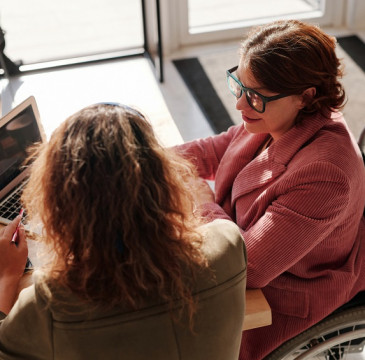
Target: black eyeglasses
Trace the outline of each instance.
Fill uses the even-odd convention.
[[[291,95],[285,94],[280,94],[268,97],[263,95],[252,89],[245,87],[237,78],[237,77],[232,74],[237,70],[238,66],[236,66],[226,71],[228,87],[232,94],[238,99],[245,93],[248,104],[256,111],[260,113],[264,113],[265,109],[266,103],[286,97]]]

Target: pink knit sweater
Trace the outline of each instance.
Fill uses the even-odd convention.
[[[331,120],[317,115],[307,119],[283,135],[280,139],[259,155],[254,157],[258,150],[267,139],[267,134],[249,134],[242,125],[232,127],[226,132],[216,136],[187,143],[177,148],[197,165],[201,177],[215,180],[216,202],[204,204],[205,216],[230,219],[239,225],[246,243],[248,258],[247,287],[262,289],[273,311],[273,325],[243,332],[240,359],[261,359],[282,343],[296,335],[320,320],[344,303],[365,287],[365,221],[362,217],[365,201],[365,168],[355,140],[350,134],[341,113],[333,113]]]

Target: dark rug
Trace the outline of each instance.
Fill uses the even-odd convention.
[[[203,113],[215,132],[219,133],[225,130],[234,124],[229,113],[218,95],[212,83],[206,73],[201,63],[197,57],[189,58],[174,60],[173,62],[178,71]],[[338,42],[342,48],[365,73],[365,43],[356,35],[337,37]]]
[[[229,127],[233,125],[233,121],[231,120],[230,116],[214,88],[198,58],[194,57],[195,58],[190,58],[175,60],[173,62],[203,113],[215,132],[219,133],[226,130]]]
[[[351,36],[340,37],[336,39],[340,45],[361,69],[365,72],[365,44],[359,37],[355,35],[351,35]]]

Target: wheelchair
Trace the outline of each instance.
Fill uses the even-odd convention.
[[[320,322],[311,327],[302,333],[284,343],[265,358],[265,360],[307,360],[312,359],[335,360],[345,359],[350,360],[358,360],[365,359],[365,351],[363,351],[365,346],[365,291],[362,291],[346,304],[342,306]],[[365,165],[365,127],[361,134],[358,142],[363,158]]]
[[[307,360],[312,359],[335,360],[345,359],[350,360],[358,360],[365,359],[365,353],[361,355],[365,345],[365,291],[357,294],[354,298],[317,324],[300,334],[286,342],[266,357],[265,360]]]

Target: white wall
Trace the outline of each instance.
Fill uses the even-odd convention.
[[[346,20],[345,18],[346,23],[345,24],[347,28],[354,30],[364,30],[365,28],[365,1],[363,0],[347,0],[347,7]]]

